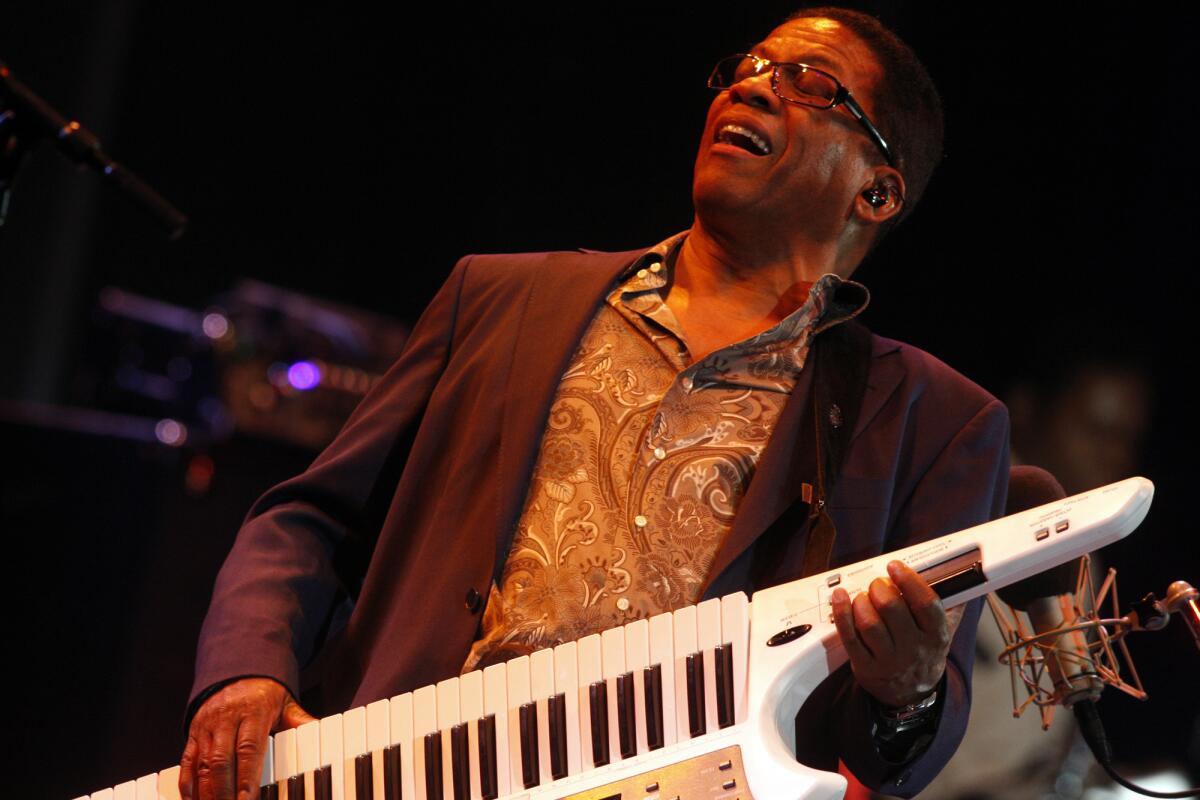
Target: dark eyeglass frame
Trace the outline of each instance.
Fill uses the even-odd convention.
[[[766,67],[772,68],[771,87],[774,93],[782,100],[793,104],[822,109],[830,109],[843,105],[862,126],[884,156],[889,166],[896,167],[891,149],[882,135],[850,92],[835,76],[823,70],[804,63],[792,62],[775,62],[752,54],[744,53],[729,56],[718,61],[708,80],[708,87],[715,90],[722,91],[732,88],[738,81],[721,86],[720,75],[722,65],[736,60],[739,64],[746,59],[754,61],[760,75]],[[825,102],[809,102],[784,95],[780,88],[780,67],[794,67],[799,69],[800,73],[809,72],[815,73],[829,79],[837,87],[833,98]]]

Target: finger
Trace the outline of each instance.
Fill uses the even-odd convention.
[[[300,706],[289,694],[285,701],[281,716],[282,728],[296,728],[309,722],[316,721],[316,718],[311,715]]]
[[[196,739],[189,733],[188,739],[180,761],[179,789],[182,800],[193,800],[195,782],[194,769],[197,744]]]
[[[867,664],[873,658],[870,652],[859,639],[855,627],[851,603],[848,593],[843,588],[838,588],[831,594],[831,607],[833,615],[833,620],[848,656],[854,665],[862,666]]]
[[[951,638],[955,635],[964,615],[966,607],[963,605],[959,605],[945,611],[949,633]]]
[[[898,650],[907,651],[917,642],[920,632],[908,605],[895,585],[889,580],[880,578],[872,581],[868,589],[868,596],[877,613],[883,621],[894,645]]]
[[[235,730],[230,723],[221,724],[218,719],[211,730],[202,730],[198,739],[196,762],[197,785],[199,790],[199,800],[231,800],[234,796],[234,742]]]
[[[243,721],[238,730],[236,744],[236,783],[238,800],[252,800],[258,793],[262,775],[269,733],[269,724],[263,718],[253,717]]]
[[[945,612],[939,597],[924,579],[907,565],[899,561],[892,561],[887,566],[889,574],[901,593],[918,628],[927,635],[944,636],[946,620]]]
[[[852,602],[854,624],[859,638],[865,645],[875,659],[887,658],[894,650],[894,643],[885,624],[877,612],[867,593],[863,592],[857,595]]]

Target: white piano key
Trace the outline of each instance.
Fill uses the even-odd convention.
[[[131,780],[125,782],[113,787],[113,800],[137,800],[136,795],[136,782]]]
[[[107,788],[98,791],[91,794],[89,800],[114,800],[114,788]]]
[[[470,786],[469,793],[471,800],[481,800],[482,796],[479,775],[480,766],[479,753],[478,720],[484,716],[483,683],[483,671],[476,670],[463,675],[459,681],[460,701],[460,712],[462,719],[468,726]]]
[[[735,712],[735,724],[743,722],[747,719],[747,705],[746,692],[748,677],[749,627],[749,599],[745,593],[737,592],[721,599],[722,611],[722,641],[731,644],[733,649],[733,664]]]
[[[299,727],[296,731],[298,771],[304,774],[305,798],[309,800],[315,797],[314,774],[316,770],[320,765],[320,723],[316,719]]]
[[[650,641],[650,665],[661,665],[664,746],[669,746],[678,741],[675,678],[674,633],[674,616],[670,612],[654,616],[649,619]]]
[[[330,765],[331,781],[331,792],[332,800],[344,800],[344,776],[343,719],[343,714],[336,714],[320,720],[320,766]]]
[[[520,707],[530,701],[529,656],[522,656],[506,661],[508,698],[508,730],[511,780],[513,788],[518,791],[525,788],[523,777],[520,729]]]
[[[357,783],[355,767],[356,758],[360,755],[368,752],[367,741],[366,708],[361,706],[351,709],[343,714],[343,772],[344,800],[355,800]]]
[[[632,673],[635,699],[637,743],[637,753],[642,754],[647,753],[645,689],[642,671],[649,665],[649,622],[643,619],[628,624],[624,627],[626,656],[626,670]]]
[[[413,692],[413,727],[414,741],[413,752],[415,796],[419,800],[427,800],[424,737],[437,731],[437,693],[436,686],[425,686]]]
[[[454,795],[454,784],[452,728],[461,722],[459,681],[456,677],[437,683],[437,706],[438,728],[441,732],[442,740],[443,797],[452,799]]]
[[[274,769],[275,779],[279,786],[279,800],[288,800],[287,780],[298,772],[296,740],[296,729],[288,729],[275,734],[275,765]]]
[[[390,700],[389,706],[391,717],[390,728],[392,745],[398,745],[401,752],[401,785],[402,797],[407,798],[415,797],[414,746],[413,711],[413,693],[409,692],[401,695],[393,696]]]
[[[496,745],[497,782],[500,796],[504,797],[510,794],[512,790],[510,767],[509,743],[507,735],[508,729],[507,672],[505,664],[495,664],[484,669],[484,693],[485,715],[493,715],[495,719]]]
[[[589,687],[592,683],[603,679],[602,664],[602,646],[600,634],[593,634],[578,640],[577,658],[579,686],[578,691],[578,704],[580,739],[583,769],[585,771],[595,768],[591,732],[591,718],[589,694]]]
[[[367,705],[367,748],[372,754],[373,796],[375,800],[385,800],[383,752],[391,743],[389,705],[387,700],[378,700]]]
[[[157,785],[158,777],[157,773],[143,776],[135,781],[135,800],[158,800]]]
[[[686,741],[690,736],[686,671],[686,657],[690,654],[697,652],[696,606],[688,606],[675,611],[673,616],[674,640],[674,681],[677,731],[679,741]]]
[[[275,760],[276,745],[274,736],[269,736],[266,743],[260,780],[260,787],[269,785],[275,783]]]
[[[554,781],[551,770],[551,758],[548,698],[555,693],[555,671],[553,649],[544,649],[532,653],[530,657],[530,675],[531,697],[537,704],[537,729],[539,760],[540,786]]]
[[[157,800],[181,800],[181,796],[179,790],[179,783],[180,767],[176,765],[158,772],[157,781],[157,794],[152,796]]]
[[[580,745],[579,684],[577,660],[577,643],[567,642],[555,648],[554,652],[555,670],[555,691],[564,695],[566,713],[567,757],[568,775],[578,775],[582,770]]]
[[[616,679],[625,672],[625,637],[623,628],[619,627],[603,631],[601,635],[602,649],[602,673],[607,686],[607,698],[610,764],[621,760],[620,735],[620,719],[618,708],[620,699]]]
[[[702,651],[704,660],[705,688],[706,729],[709,733],[719,730],[716,690],[715,648],[722,643],[721,618],[721,606],[718,597],[701,602],[697,607],[697,646]]]

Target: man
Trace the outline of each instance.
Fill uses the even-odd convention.
[[[273,489],[256,505],[220,577],[203,634],[181,783],[185,797],[251,797],[256,784],[267,731],[310,719],[296,703],[300,671],[323,645],[323,692],[333,709],[378,699],[510,656],[701,599],[765,585],[981,522],[1002,509],[1007,471],[1007,421],[1002,405],[925,353],[880,338],[856,338],[849,320],[865,305],[865,289],[846,280],[880,236],[919,197],[940,148],[940,114],[931,84],[907,48],[867,16],[819,8],[785,22],[746,56],[722,61],[710,81],[717,89],[697,155],[693,192],[697,218],[689,231],[645,252],[618,254],[544,254],[464,258],[418,325],[402,359],[306,474]],[[840,758],[865,782],[892,793],[919,791],[951,753],[967,716],[972,614],[950,646],[959,615],[948,616],[920,577],[896,563],[862,596],[833,595],[835,617],[853,666],[854,679],[830,680],[817,735],[800,737],[810,758],[828,769]],[[817,536],[825,519],[837,538]]]

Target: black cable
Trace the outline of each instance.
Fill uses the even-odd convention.
[[[1114,771],[1111,765],[1112,753],[1101,721],[1093,701],[1081,701],[1074,704],[1073,709],[1082,735],[1092,751],[1097,761],[1116,783],[1134,792],[1156,798],[1184,798],[1200,796],[1200,786],[1173,792],[1159,792],[1135,785]]]

